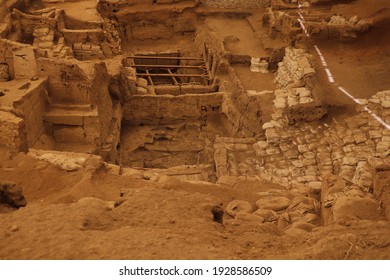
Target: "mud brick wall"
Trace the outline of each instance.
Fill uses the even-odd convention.
[[[112,118],[113,104],[109,93],[108,86],[110,78],[105,63],[87,62],[83,62],[72,59],[64,59],[52,60],[42,58],[38,60],[40,76],[48,76],[48,92],[51,104],[71,105],[83,105],[90,106],[91,113],[91,117],[85,119],[81,127],[81,123],[76,126],[69,126],[59,127],[62,133],[55,135],[59,138],[66,140],[61,136],[70,134],[79,135],[80,142],[92,143],[99,145],[103,144],[104,140],[108,135]],[[78,141],[75,137],[74,141]]]
[[[44,130],[43,119],[43,115],[46,109],[46,105],[45,101],[47,81],[46,79],[30,83],[30,87],[20,100],[14,102],[14,109],[18,112],[18,116],[23,118],[27,135],[27,142],[29,147],[32,147],[40,137]]]
[[[93,63],[82,63],[72,59],[59,59],[54,61],[49,59],[41,58],[37,60],[39,75],[43,77],[49,77],[48,82],[48,91],[52,103],[91,104],[92,93],[91,90],[93,67]],[[83,68],[79,67],[82,65]]]
[[[139,40],[152,39],[168,39],[173,37],[176,33],[181,34],[181,33],[194,32],[196,31],[196,16],[190,13],[172,13],[172,16],[169,18],[159,20],[156,22],[156,18],[158,19],[159,14],[155,14],[154,19],[148,18],[150,19],[145,18],[141,19],[137,22],[125,20],[119,20],[120,23],[124,24],[126,29],[127,39],[135,39]]]
[[[0,146],[5,147],[14,152],[25,151],[27,150],[27,142],[25,130],[25,124],[22,118],[17,117],[13,114],[9,112],[0,111]]]
[[[11,17],[7,6],[3,0],[0,0],[0,38],[2,37],[6,37],[6,36],[10,31],[12,28]]]
[[[104,41],[105,38],[103,33],[103,29],[84,29],[76,30],[64,29],[60,32],[62,32],[66,42],[68,44],[82,43],[84,44],[88,42],[94,44],[99,44]]]
[[[179,121],[192,120],[199,119],[208,115],[221,113],[221,110],[224,93],[214,93],[210,94],[191,94],[179,96],[132,96],[124,103],[123,121],[130,124],[158,124],[175,123]]]
[[[208,47],[212,49],[213,54],[216,56],[219,63],[217,71],[217,76],[220,75],[227,76],[227,80],[222,80],[220,84],[220,91],[229,92],[224,98],[223,107],[223,112],[227,117],[227,123],[232,134],[245,137],[254,135],[262,132],[261,124],[262,114],[259,103],[261,101],[256,97],[252,97],[248,95],[236,73],[227,60],[230,55],[224,47],[223,40],[214,32],[207,28],[200,28],[197,33],[194,44],[198,50],[203,50],[205,42]]]
[[[384,208],[385,215],[387,219],[387,221],[390,221],[390,165],[383,165],[385,166],[380,166],[376,168],[375,172],[374,181],[374,194],[377,198],[381,200]]]
[[[99,45],[87,43],[87,44],[76,43],[73,45],[73,49],[75,57],[80,60],[100,59],[104,59],[104,55],[100,46]]]
[[[37,67],[35,57],[34,48],[29,45],[19,43],[10,41],[5,39],[0,39],[0,63],[4,63],[8,64],[10,77],[12,79],[30,79],[37,76]]]
[[[196,32],[197,16],[193,10],[197,5],[199,1],[158,0],[160,1],[140,1],[121,1],[117,4],[110,1],[100,1],[98,4],[98,11],[106,18],[115,18],[119,24],[123,26],[123,31],[121,35],[122,39],[132,40],[133,39],[139,40],[152,39],[167,39],[171,38],[178,33]],[[148,5],[151,9],[144,10]]]
[[[97,63],[94,67],[94,75],[92,83],[92,104],[97,107],[98,111],[100,128],[100,143],[103,144],[109,133],[112,120],[113,116],[113,104],[108,88],[110,78],[107,72],[106,64],[102,63]]]
[[[230,9],[239,8],[249,8],[254,9],[252,8],[268,7],[270,4],[271,0],[243,0],[239,1],[235,0],[200,0],[201,4],[207,6],[219,8],[228,8],[226,9],[232,8]]]

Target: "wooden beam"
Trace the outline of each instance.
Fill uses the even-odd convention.
[[[136,67],[140,68],[144,67],[151,68],[180,68],[197,69],[206,69],[206,66],[202,65],[197,66],[189,65],[146,65],[134,64],[136,65],[132,65],[132,67]]]
[[[201,77],[208,80],[209,78],[209,76],[208,75],[200,74],[172,74],[174,75],[168,74],[157,74],[149,73],[151,74],[143,73],[139,73],[135,74],[138,76],[142,76],[146,77],[150,76],[151,77],[173,77],[171,76],[178,77]]]
[[[173,76],[173,74],[169,68],[167,69],[170,75],[172,75],[171,77],[175,85],[178,85],[179,84],[176,78]]]
[[[175,57],[151,56],[129,56],[126,58],[141,59],[158,59],[175,60],[189,60],[202,61],[202,59],[198,57]]]
[[[154,86],[153,80],[152,80],[151,76],[147,76],[148,79],[151,85]],[[150,74],[148,70],[146,68],[146,73],[149,74]]]
[[[212,54],[211,50],[208,48],[208,54],[207,61],[207,65],[206,65],[208,69],[211,69],[211,66]]]
[[[212,78],[214,79],[216,73],[217,65],[217,60],[215,56],[215,54],[212,59],[212,63],[211,72]]]

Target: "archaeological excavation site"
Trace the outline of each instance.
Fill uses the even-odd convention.
[[[390,0],[0,0],[0,259],[76,259],[207,259],[212,260],[229,259],[330,259],[335,260],[390,259]]]

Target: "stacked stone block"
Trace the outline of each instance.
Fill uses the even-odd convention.
[[[77,43],[73,44],[73,50],[75,57],[76,58],[80,60],[102,59],[106,58],[105,57],[102,50],[100,45],[98,45],[90,43],[84,43],[86,44],[80,43]]]
[[[34,41],[33,46],[37,48],[37,52],[38,56],[42,57],[53,58],[63,58],[72,55],[71,51],[69,47],[65,45],[65,41],[63,37],[59,37],[57,44],[54,44],[54,31],[48,27],[40,28],[34,30],[33,35],[35,37]]]
[[[215,143],[216,154],[217,172],[218,177],[225,175],[242,176],[267,179],[283,185],[289,188],[294,187],[310,187],[320,191],[323,179],[330,175],[337,175],[368,192],[372,192],[374,168],[378,166],[390,164],[390,130],[380,123],[365,110],[356,115],[330,125],[303,124],[298,126],[288,126],[283,118],[265,123],[263,127],[265,134],[265,139],[257,141],[252,138],[246,139],[252,145],[240,146],[241,150],[237,149],[235,139],[221,139]],[[385,91],[377,94],[367,101],[368,107],[379,117],[388,122],[390,117],[390,108],[386,107],[390,97],[390,91]],[[246,154],[243,160],[241,154]]]

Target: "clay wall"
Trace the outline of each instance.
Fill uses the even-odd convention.
[[[65,29],[62,30],[63,35],[67,44],[83,43],[84,44],[88,42],[93,44],[97,44],[101,43],[104,39],[103,30],[99,28],[97,29],[81,29],[77,30]]]
[[[255,96],[248,96],[240,80],[233,69],[230,65],[231,56],[226,50],[222,40],[217,34],[206,27],[203,27],[198,30],[195,40],[195,45],[198,50],[202,50],[204,42],[211,48],[219,63],[217,71],[217,77],[220,77],[220,91],[229,92],[231,93],[225,97],[223,104],[223,112],[227,117],[227,123],[229,124],[231,133],[235,135],[239,135],[245,137],[261,133],[262,113],[260,110],[259,99]]]
[[[94,76],[91,89],[93,94],[92,97],[92,104],[96,104],[98,111],[100,127],[100,136],[101,142],[102,144],[108,135],[113,115],[113,103],[111,99],[108,87],[110,77],[108,75],[106,65],[103,63],[97,63],[94,67]]]
[[[91,84],[94,62],[89,62],[81,63],[74,59],[63,59],[53,60],[42,58],[37,60],[39,75],[43,77],[49,77],[48,82],[48,91],[52,103],[87,104],[91,103],[92,93]]]
[[[27,14],[22,12],[17,9],[13,9],[13,18],[17,19],[18,25],[18,29],[22,34],[23,38],[32,38],[32,35],[35,29],[44,28],[49,28],[52,30],[56,30],[59,20],[63,16],[62,12],[58,11],[55,12],[52,17],[50,17],[39,15],[35,15]]]
[[[264,7],[268,7],[270,4],[271,0],[243,0],[239,1],[235,0],[200,0],[200,3],[205,6],[220,8],[230,9],[241,8],[251,8],[249,9]]]
[[[390,183],[390,166],[381,166],[376,168],[375,172],[374,181],[374,194],[377,198],[381,200],[384,208],[384,212],[388,222],[389,220],[390,222],[390,187],[389,189]]]
[[[5,112],[0,110],[0,146],[6,147],[8,149],[13,152],[26,151],[27,149],[27,141],[25,131],[25,125],[23,119],[19,117],[17,117],[13,114],[9,112]]]
[[[96,146],[98,152],[106,145],[108,140],[115,143],[115,139],[111,140],[109,138],[110,134],[120,135],[116,131],[114,123],[118,116],[113,116],[113,103],[110,96],[108,88],[110,77],[107,72],[106,63],[86,62],[81,62],[74,59],[57,60],[41,59],[38,60],[40,75],[48,77],[48,93],[50,101],[50,111],[46,116],[46,121],[51,124],[51,132],[58,143],[72,143],[91,144]],[[64,113],[64,109],[72,113],[73,117],[68,114]]]
[[[0,38],[5,38],[12,28],[11,17],[8,8],[3,0],[0,0]]]
[[[124,103],[123,121],[131,125],[148,124],[152,125],[161,124],[174,123],[187,120],[193,120],[200,119],[211,114],[218,114],[222,112],[222,104],[225,93],[213,93],[209,94],[189,94],[178,96],[157,96],[132,96]]]
[[[0,110],[1,114],[0,127],[0,145],[8,147],[13,151],[25,151],[28,147],[32,147],[36,142],[44,131],[43,116],[46,109],[45,97],[46,95],[46,79],[40,79],[35,81],[28,81],[24,80],[1,83],[0,93]]]
[[[122,23],[125,27],[127,39],[146,40],[144,39],[168,39],[173,37],[177,33],[179,34],[191,32],[196,32],[196,16],[191,13],[185,13],[181,14],[176,12],[171,12],[169,18],[160,18],[160,12],[155,13],[151,12],[147,16],[140,18],[136,21],[134,19],[138,17],[132,15],[131,18],[120,18],[118,23]]]
[[[34,48],[29,45],[22,44],[4,39],[0,39],[0,64],[7,64],[9,68],[10,79],[30,79],[37,76],[37,66],[36,64]]]
[[[123,108],[119,102],[114,102],[112,117],[110,125],[108,129],[107,135],[101,146],[100,150],[100,154],[107,162],[118,163],[119,157],[117,148],[120,142],[121,123],[122,119],[122,112]]]
[[[15,8],[20,10],[24,10],[29,7],[30,7],[31,0],[4,0],[4,1],[8,7],[10,11]]]
[[[27,143],[29,147],[32,147],[36,142],[44,131],[43,115],[46,109],[46,105],[45,101],[47,81],[45,80],[41,80],[36,82],[30,83],[30,86],[27,91],[20,100],[14,102],[13,105],[19,116],[23,118],[27,135]]]
[[[70,30],[83,29],[97,29],[102,28],[102,24],[99,20],[99,22],[89,21],[85,21],[75,18],[72,17],[65,13],[63,18],[64,20],[64,27]]]
[[[186,0],[180,1],[161,1],[122,1],[118,3],[114,3],[109,1],[100,1],[98,5],[98,11],[106,18],[115,18],[119,24],[123,26],[124,31],[121,35],[123,39],[132,40],[161,39],[167,39],[171,38],[176,34],[188,33],[196,31],[197,16],[193,10],[197,5],[197,1],[190,1]]]

